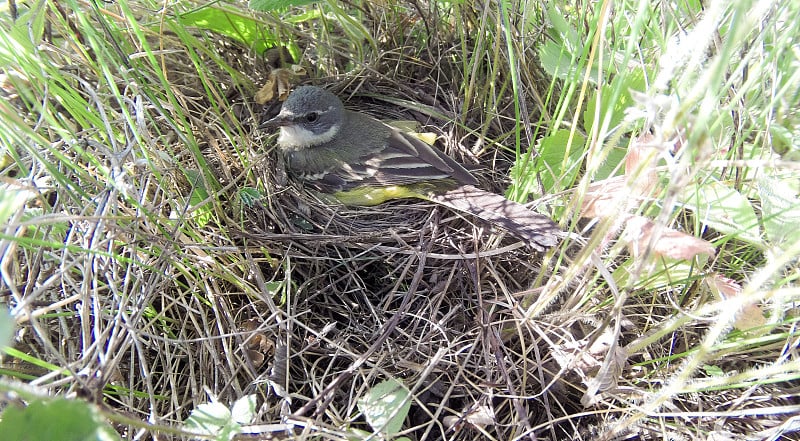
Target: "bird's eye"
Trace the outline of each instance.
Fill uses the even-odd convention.
[[[309,123],[313,123],[317,121],[319,118],[319,113],[317,112],[310,112],[305,115],[305,121]]]

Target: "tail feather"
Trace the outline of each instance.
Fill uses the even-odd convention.
[[[524,206],[500,196],[470,185],[464,185],[443,193],[430,193],[425,195],[427,199],[453,209],[470,214],[507,230],[518,237],[527,241],[534,248],[540,251],[558,244],[558,236],[561,231],[557,224],[547,217],[529,210]]]

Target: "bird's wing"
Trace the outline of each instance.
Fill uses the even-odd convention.
[[[443,153],[439,151],[412,135],[393,129],[386,142],[386,146],[382,150],[366,152],[355,163],[343,164],[342,169],[345,179],[359,178],[359,185],[404,185],[443,179],[451,179],[461,184],[477,184],[477,180],[461,165]]]

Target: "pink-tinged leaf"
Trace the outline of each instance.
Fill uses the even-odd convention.
[[[648,246],[652,246],[652,251],[658,256],[682,260],[689,260],[700,254],[715,255],[715,247],[707,241],[667,227],[656,229],[653,221],[641,216],[633,216],[627,221],[625,239],[632,254],[636,256],[643,254]],[[658,234],[654,239],[653,234]]]
[[[640,137],[632,143],[625,158],[626,170],[624,176],[619,176],[595,182],[589,188],[581,209],[581,216],[585,218],[600,218],[617,217],[635,210],[639,204],[655,190],[658,181],[655,169],[658,150],[658,145],[653,143],[653,136],[648,134]]]
[[[719,298],[724,299],[732,298],[741,294],[742,288],[740,284],[732,279],[718,274],[714,274],[711,276],[704,279],[711,289]]]
[[[639,137],[632,143],[626,156],[625,169],[625,174],[628,183],[628,187],[637,195],[645,196],[651,193],[654,189],[657,183],[656,164],[660,144],[655,143],[654,135],[646,134]]]
[[[766,324],[767,320],[760,306],[755,303],[748,303],[736,314],[733,326],[738,330],[743,331],[762,326]],[[740,284],[733,280],[718,274],[715,274],[706,278],[705,280],[712,292],[723,300],[739,296],[742,292],[742,288]]]
[[[615,177],[596,182],[590,185],[582,204],[581,213],[581,217],[586,218],[605,218],[618,216],[620,212],[624,210],[629,199],[626,195],[625,182],[623,177]]]
[[[744,331],[762,326],[766,324],[767,320],[760,306],[755,304],[750,304],[743,307],[736,315],[734,323],[734,326],[737,330]]]

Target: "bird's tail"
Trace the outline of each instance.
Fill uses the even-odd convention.
[[[463,185],[443,193],[432,193],[425,194],[425,198],[431,201],[456,210],[470,214],[505,229],[520,238],[525,240],[534,248],[540,251],[556,245],[561,231],[557,224],[547,217],[529,210],[525,206],[507,199],[501,196],[470,185]]]

